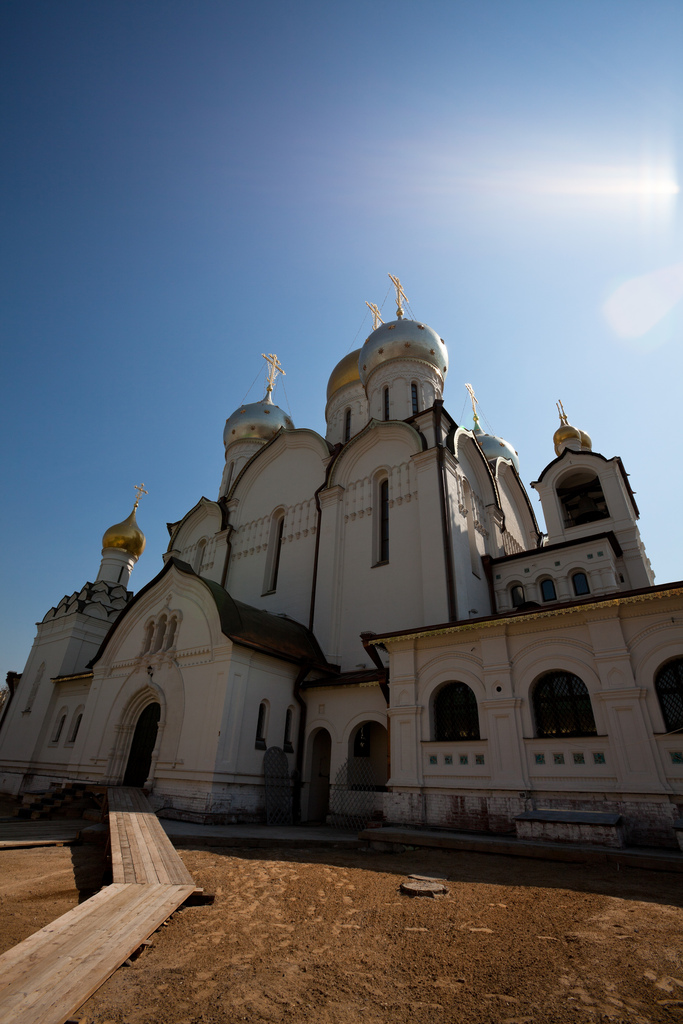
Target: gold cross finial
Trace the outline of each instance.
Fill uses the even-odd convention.
[[[472,385],[466,382],[465,386],[470,396],[472,406],[473,416],[475,428],[479,426],[479,420],[477,412],[477,408],[478,401],[475,395]]]
[[[380,311],[376,304],[372,303],[368,303],[367,300],[365,303],[371,312],[373,317],[373,330],[376,330],[379,325],[383,322]]]
[[[556,404],[560,418],[561,424],[566,425],[568,424],[568,420],[561,400],[558,400]]]
[[[134,506],[134,509],[137,509],[142,494],[148,494],[148,491],[144,487],[144,483],[139,485],[135,485],[134,489],[136,493],[136,498]]]
[[[272,393],[278,374],[286,375],[279,362],[277,355],[273,354],[261,354],[268,365],[267,382],[265,400],[272,403],[271,393]]]
[[[402,300],[408,303],[408,300],[400,281],[397,277],[389,273],[389,276],[396,290],[397,316],[400,320],[403,316]]]

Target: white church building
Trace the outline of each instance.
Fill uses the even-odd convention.
[[[638,510],[621,457],[594,451],[588,434],[570,425],[561,406],[552,459],[531,485],[539,494],[548,534],[540,533],[512,445],[480,429],[473,398],[474,430],[459,426],[442,405],[448,362],[446,343],[432,327],[404,317],[399,285],[397,319],[383,324],[375,307],[375,327],[360,350],[343,357],[328,378],[325,437],[295,423],[271,400],[278,364],[272,356],[265,400],[241,406],[225,421],[225,467],[217,498],[201,497],[180,522],[171,524],[162,571],[135,595],[126,588],[145,541],[135,514],[105,532],[99,575],[44,615],[23,673],[8,676],[11,694],[0,728],[0,790],[15,794],[65,781],[144,786],[161,814],[222,823],[265,821],[264,751],[281,747],[293,777],[294,820],[324,821],[343,765],[362,761],[372,782],[375,818],[388,823],[499,833],[514,832],[519,816],[533,811],[598,812],[619,817],[629,843],[675,847],[674,823],[683,816],[683,582],[656,585],[638,530]]]

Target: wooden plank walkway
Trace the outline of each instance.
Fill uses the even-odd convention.
[[[110,834],[113,882],[157,884],[195,884],[193,880],[173,846],[141,790],[121,787],[108,790]]]
[[[7,849],[25,847],[49,845],[68,845],[76,842],[80,831],[93,823],[79,819],[47,820],[25,820],[13,818],[0,821],[0,849]]]
[[[114,883],[0,956],[0,1024],[64,1024],[93,993],[195,890],[195,884],[169,841],[141,791],[121,788],[109,791]]]

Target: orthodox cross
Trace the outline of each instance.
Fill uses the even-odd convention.
[[[373,330],[376,330],[383,321],[380,311],[376,304],[372,303],[368,303],[367,300],[365,303],[371,312],[373,317]]]
[[[268,365],[266,393],[266,399],[270,400],[270,396],[273,390],[278,374],[286,375],[279,362],[277,355],[273,354],[261,354]]]
[[[560,418],[561,424],[566,425],[568,424],[568,420],[561,400],[558,400],[556,404]]]
[[[400,320],[403,316],[402,300],[408,303],[408,299],[398,278],[391,274],[388,274],[396,290],[397,316]]]
[[[472,406],[473,416],[475,428],[479,426],[479,418],[477,413],[477,409],[478,401],[475,395],[472,385],[466,382],[465,386],[470,396]]]
[[[148,491],[144,487],[144,483],[139,485],[135,485],[134,489],[136,493],[136,498],[134,508],[137,509],[142,494],[148,494]]]

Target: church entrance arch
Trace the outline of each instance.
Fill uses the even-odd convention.
[[[149,776],[153,752],[156,744],[161,708],[159,702],[153,702],[146,705],[138,717],[134,732],[126,769],[123,781],[123,786],[143,787]]]
[[[365,759],[373,779],[373,783],[377,789],[384,789],[388,778],[388,737],[386,728],[378,722],[369,720],[360,724],[350,733],[348,754],[349,760],[360,758]]]
[[[329,808],[330,784],[331,738],[329,731],[320,727],[312,737],[308,807],[307,820],[312,821],[325,821]]]

